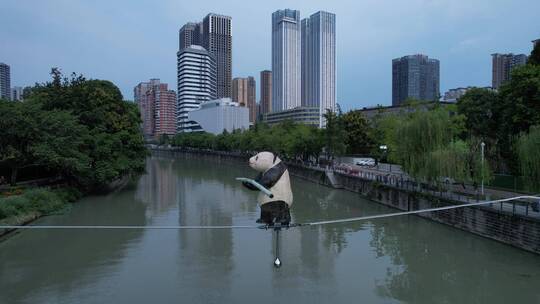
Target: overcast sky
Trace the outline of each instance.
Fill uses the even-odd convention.
[[[441,95],[448,89],[463,86],[489,86],[491,82],[491,53],[499,52],[530,53],[532,46],[531,40],[540,38],[540,1],[456,0],[419,0],[397,1],[369,0],[324,1],[314,0],[292,1],[238,1],[232,0],[210,1],[199,0],[137,1],[133,0],[81,1],[68,0],[60,1],[1,0],[0,8],[0,61],[11,65],[12,86],[24,86],[49,80],[50,67],[60,67],[64,73],[78,72],[89,78],[107,79],[119,86],[126,99],[133,99],[133,87],[140,82],[157,77],[176,90],[176,53],[178,49],[178,29],[187,21],[200,21],[209,11],[232,16],[233,46],[233,77],[255,76],[259,93],[259,71],[271,68],[271,13],[278,9],[288,8],[300,10],[302,19],[321,9],[337,14],[337,100],[345,110],[367,106],[391,104],[391,59],[405,55],[421,53],[440,60]]]

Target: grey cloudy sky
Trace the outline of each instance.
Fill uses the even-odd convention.
[[[233,0],[211,1],[198,0],[138,1],[117,0],[99,1],[50,1],[2,0],[0,7],[0,61],[11,65],[12,86],[23,86],[48,80],[51,66],[60,67],[65,73],[78,72],[90,78],[109,79],[119,86],[126,99],[133,99],[132,89],[137,83],[153,78],[160,78],[176,89],[176,52],[178,48],[178,30],[185,22],[201,20],[209,11],[232,16],[233,32],[233,77],[253,75],[259,82],[259,71],[271,68],[271,13],[277,9],[288,8],[299,9],[303,18],[321,9],[335,13],[337,18],[337,99],[344,109],[391,103],[391,59],[405,55],[423,53],[441,61],[441,93],[450,88],[465,86],[487,86],[491,84],[491,53],[498,52],[530,53],[532,47],[531,40],[540,38],[540,1],[462,0],[416,0],[400,1],[366,0],[323,1],[317,0],[289,1],[239,1]]]

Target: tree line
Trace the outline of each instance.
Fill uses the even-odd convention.
[[[529,190],[540,189],[540,52],[537,45],[530,56],[527,64],[512,70],[511,79],[500,87],[498,91],[481,88],[470,89],[455,105],[445,105],[409,100],[409,106],[417,110],[393,115],[378,114],[368,121],[358,109],[345,113],[328,111],[324,116],[327,127],[320,129],[288,121],[271,127],[262,123],[255,124],[253,128],[245,131],[224,132],[219,135],[204,133],[191,133],[179,134],[171,139],[162,137],[161,142],[176,146],[227,151],[256,151],[267,150],[279,153],[284,159],[309,160],[319,161],[321,154],[330,160],[339,155],[348,154],[370,156],[401,165],[408,174],[417,179],[432,183],[440,183],[447,178],[477,184],[481,181],[489,181],[495,172],[524,176]],[[485,148],[483,160],[481,152],[483,142]]]
[[[64,77],[58,69],[53,68],[51,73],[52,81],[41,84],[37,84],[28,91],[23,102],[0,101],[0,129],[3,133],[0,137],[0,172],[9,174],[9,181],[13,184],[17,183],[19,171],[26,168],[34,168],[38,171],[46,171],[50,177],[57,177],[82,190],[90,190],[107,184],[123,176],[143,171],[146,152],[140,126],[141,120],[137,105],[124,101],[119,89],[112,82],[101,80],[89,80],[80,75],[73,74],[70,78]]]

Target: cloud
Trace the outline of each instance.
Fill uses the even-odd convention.
[[[441,60],[441,88],[488,83],[490,79],[489,54],[502,51],[520,53],[530,51],[530,40],[539,37],[537,13],[540,9],[540,2],[523,0],[510,1],[494,0],[421,0],[399,1],[377,0],[353,0],[245,1],[241,0],[188,2],[176,0],[160,1],[96,0],[91,2],[62,0],[26,1],[4,0],[0,11],[2,46],[0,50],[0,61],[12,64],[13,85],[27,85],[48,80],[50,67],[59,65],[66,73],[75,72],[82,73],[88,77],[109,79],[119,86],[126,98],[131,99],[134,85],[153,77],[160,78],[172,88],[176,88],[176,53],[178,46],[178,30],[185,22],[201,20],[209,11],[233,16],[233,76],[255,76],[258,82],[259,70],[270,68],[271,44],[270,22],[272,12],[278,9],[291,8],[300,10],[302,19],[319,10],[325,10],[335,13],[337,17],[337,73],[338,100],[344,109],[376,104],[389,104],[391,99],[391,58],[414,53],[423,53]]]

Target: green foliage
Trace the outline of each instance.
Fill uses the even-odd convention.
[[[517,151],[519,160],[520,170],[525,182],[525,187],[530,191],[540,191],[540,126],[532,126],[528,134],[524,132],[519,138],[516,144]]]
[[[465,116],[465,126],[468,131],[470,136],[481,138],[485,140],[491,139],[493,142],[497,136],[497,130],[500,123],[500,107],[497,92],[483,88],[472,88],[463,96],[457,101],[457,112]]]
[[[446,177],[463,182],[478,181],[482,179],[482,168],[485,181],[490,178],[489,167],[486,162],[482,167],[477,150],[469,143],[459,139],[464,130],[465,121],[462,115],[455,114],[455,109],[451,107],[436,107],[428,111],[419,111],[406,115],[380,117],[375,120],[375,127],[380,130],[375,139],[388,147],[390,160],[401,165],[406,172],[417,179],[439,184]]]
[[[159,145],[168,145],[170,143],[170,139],[168,134],[161,134],[159,137]]]
[[[372,132],[371,127],[368,122],[360,111],[351,111],[342,115],[341,118],[343,121],[343,127],[346,133],[346,138],[345,143],[347,147],[347,154],[368,154],[373,148],[374,144],[371,135]]]
[[[395,145],[388,147],[396,153],[393,155],[397,161],[403,165],[404,169],[412,175],[420,177],[425,165],[425,159],[426,155],[435,150],[445,147],[451,142],[454,135],[451,131],[451,119],[448,112],[442,109],[438,109],[427,112],[417,112],[411,115],[410,119],[403,121],[401,125],[392,132],[396,132],[394,136]]]
[[[54,191],[63,201],[68,202],[74,202],[81,198],[83,194],[80,190],[74,187],[62,187],[64,188],[55,189]]]
[[[388,115],[384,116],[379,114],[372,119],[371,123],[372,129],[371,127],[370,137],[374,144],[371,150],[371,155],[372,155],[380,159],[383,157],[382,152],[379,147],[382,145],[386,145],[388,147],[392,147],[387,152],[386,159],[397,163],[396,151],[393,148],[397,146],[398,140],[396,131],[403,123],[407,119],[403,116],[397,115]]]
[[[0,127],[3,131],[3,135],[0,139],[0,164],[12,169],[12,184],[16,179],[18,169],[30,166],[41,166],[56,170],[63,174],[67,174],[88,168],[89,159],[79,150],[83,143],[81,136],[87,135],[87,129],[79,124],[70,112],[61,110],[43,111],[41,104],[34,102],[0,102],[0,114],[3,118],[0,122]]]
[[[66,199],[54,191],[44,188],[35,188],[37,189],[26,190],[23,194],[0,199],[0,219],[23,215],[35,212],[39,213],[41,215],[48,215],[59,211],[66,207]]]
[[[528,59],[528,64],[536,65],[540,65],[540,43],[536,43],[536,44],[531,53]]]
[[[0,139],[0,165],[8,167],[12,170],[12,181],[16,181],[16,174],[19,169],[29,166],[40,166],[50,168],[59,175],[85,189],[90,189],[104,185],[124,175],[140,172],[144,169],[144,162],[146,155],[143,139],[139,127],[141,121],[139,112],[136,105],[123,101],[119,89],[110,82],[98,80],[87,80],[83,77],[74,75],[69,79],[63,78],[58,69],[53,69],[51,82],[35,86],[25,101],[21,103],[0,103],[1,127],[4,136]]]
[[[257,151],[269,151],[277,153],[282,157],[286,159],[300,159],[307,160],[311,157],[318,158],[323,146],[323,142],[322,131],[317,128],[300,124],[296,124],[289,121],[282,124],[271,127],[264,124],[256,124],[253,128],[244,131],[236,130],[231,133],[225,131],[217,136],[212,134],[203,132],[187,133],[176,134],[171,143],[175,146],[187,148],[212,149],[223,151],[227,151],[246,152],[251,153]]]
[[[424,161],[425,165],[420,168],[420,176],[429,181],[442,182],[441,177],[449,177],[457,181],[464,182],[471,182],[480,183],[483,178],[486,182],[491,179],[492,175],[487,164],[482,165],[480,155],[471,149],[469,144],[461,140],[450,142],[447,146],[439,148],[425,155]]]
[[[458,102],[458,112],[465,117],[465,126],[467,131],[462,138],[469,140],[481,140],[487,144],[486,155],[493,167],[503,172],[509,171],[518,175],[517,155],[513,148],[515,138],[522,132],[527,132],[531,126],[540,124],[540,65],[527,64],[527,65],[513,69],[511,80],[499,87],[499,92],[477,88],[469,90]]]
[[[501,101],[501,107],[502,117],[501,122],[502,124],[501,129],[503,136],[516,135],[522,132],[527,132],[530,126],[540,124],[540,65],[534,65],[529,64],[513,69],[511,76],[511,80],[501,86],[499,90]]]
[[[346,142],[347,136],[343,120],[341,115],[339,115],[334,112],[327,110],[327,112],[323,115],[326,122],[326,126],[324,130],[325,146],[327,154],[329,159],[333,159],[337,155],[341,155],[345,153],[347,148]]]

